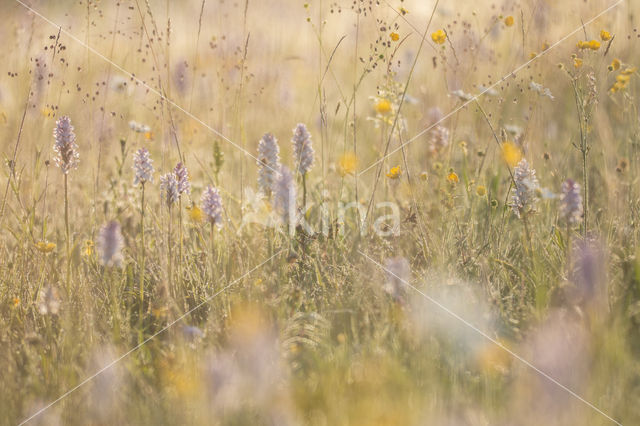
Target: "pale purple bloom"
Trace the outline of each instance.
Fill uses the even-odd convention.
[[[105,266],[120,266],[122,261],[122,256],[121,252],[124,245],[124,241],[121,232],[120,224],[116,221],[111,221],[103,226],[100,230],[97,243],[97,246],[101,264]]]
[[[45,315],[57,315],[59,311],[60,305],[60,299],[57,290],[53,287],[48,285],[41,289],[38,298],[38,310],[40,314]]]
[[[514,178],[515,192],[512,198],[512,208],[514,212],[519,218],[531,212],[535,211],[535,207],[538,200],[537,193],[539,186],[535,170],[529,166],[528,162],[523,158],[514,169]]]
[[[294,131],[293,129],[294,135],[292,140],[294,149],[294,163],[297,170],[301,175],[305,175],[313,167],[314,159],[314,150],[312,146],[311,136],[304,124],[298,124]]]
[[[222,200],[220,195],[218,189],[213,187],[214,186],[209,185],[206,189],[202,195],[201,200],[202,209],[206,216],[208,221],[213,224],[217,225],[218,227],[222,227]]]
[[[187,169],[182,162],[179,162],[174,169],[174,173],[177,180],[178,187],[177,187],[179,195],[185,193],[189,195],[191,192],[191,185],[189,181],[189,174]]]
[[[55,143],[53,149],[56,155],[54,160],[57,166],[61,168],[62,172],[66,175],[72,169],[76,169],[79,162],[78,146],[75,142],[76,138],[70,118],[66,116],[64,116],[57,120],[53,134],[55,139]]]
[[[387,280],[383,288],[394,300],[401,302],[403,301],[403,297],[404,291],[410,279],[411,271],[409,263],[407,259],[403,257],[393,257],[385,260],[385,269]]]
[[[280,216],[284,224],[295,224],[296,220],[296,186],[292,174],[286,166],[281,166],[274,188],[274,206],[276,211]]]
[[[261,138],[258,147],[258,153],[257,164],[259,168],[258,173],[258,184],[259,188],[265,195],[270,196],[272,192],[280,167],[279,148],[276,138],[272,134],[268,133]]]
[[[582,218],[583,206],[582,202],[581,189],[580,185],[571,179],[567,179],[562,185],[562,192],[560,200],[561,201],[560,208],[560,213],[562,217],[566,219],[569,224],[575,224],[580,222]]]
[[[152,164],[153,162],[150,157],[149,151],[143,147],[138,150],[134,155],[134,164],[133,169],[135,173],[134,185],[143,184],[148,181],[153,182],[153,177],[154,169]]]
[[[170,172],[160,177],[160,186],[162,197],[166,204],[169,208],[178,200],[179,196],[179,191],[178,189],[179,185],[176,176],[173,172]]]

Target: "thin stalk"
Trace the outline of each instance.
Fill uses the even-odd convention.
[[[70,235],[69,214],[68,191],[68,174],[64,174],[64,215],[65,225],[66,247],[67,260],[66,279],[66,288],[68,295],[70,290],[71,263],[71,250]]]
[[[139,317],[141,332],[142,334],[143,314],[144,290],[145,262],[146,247],[145,244],[145,230],[144,226],[145,212],[145,186],[143,181],[141,188],[141,254],[141,258],[140,263],[141,267],[140,272],[140,281],[139,285],[140,289],[140,298]]]

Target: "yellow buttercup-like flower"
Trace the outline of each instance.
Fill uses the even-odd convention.
[[[514,25],[514,17],[512,16],[507,16],[504,20],[505,25],[508,27],[510,27]]]
[[[614,71],[619,69],[621,66],[621,62],[619,59],[615,58],[614,58],[611,63],[609,67],[608,67],[610,71]]]
[[[434,42],[438,44],[443,44],[446,40],[447,37],[445,32],[441,29],[438,30],[431,34],[431,37]]]
[[[486,187],[482,185],[478,185],[476,188],[476,194],[481,197],[485,196],[487,192]]]
[[[601,40],[606,41],[608,41],[612,39],[612,35],[607,31],[603,29],[602,31],[601,29],[600,36]]]
[[[583,62],[584,61],[580,58],[576,57],[575,59],[574,57],[574,67],[576,68],[580,68],[582,66]]]
[[[354,174],[357,168],[358,162],[356,155],[354,153],[348,152],[341,157],[338,162],[338,171],[342,177],[350,174]]]
[[[502,157],[505,162],[511,167],[515,167],[519,163],[523,156],[522,151],[519,146],[514,143],[515,142],[507,141],[502,144],[501,149]]]
[[[393,31],[390,35],[391,40],[394,41],[398,41],[399,39],[399,34],[394,32]]]
[[[390,101],[386,99],[381,99],[376,103],[375,107],[375,111],[380,114],[383,115],[388,114],[392,109],[392,105]]]
[[[393,179],[397,179],[401,176],[402,172],[400,166],[394,166],[396,167],[392,167],[388,173],[386,175],[388,178]]]
[[[37,250],[43,253],[49,253],[53,251],[56,247],[56,244],[51,242],[43,241],[38,241],[35,245]]]
[[[450,183],[456,184],[459,183],[459,178],[457,174],[454,172],[452,171],[448,174],[447,179]]]

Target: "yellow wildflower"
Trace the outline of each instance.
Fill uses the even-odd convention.
[[[531,52],[529,56],[530,59],[534,59],[537,55],[537,53],[535,52]]]
[[[589,49],[594,50],[594,51],[599,49],[601,45],[597,40],[591,40],[589,43]]]
[[[514,17],[512,16],[507,16],[504,20],[504,24],[508,27],[510,27],[514,25]]]
[[[601,29],[600,36],[601,40],[606,41],[607,41],[611,40],[612,36],[609,32],[603,29],[602,31]]]
[[[629,67],[619,72],[624,75],[629,75],[634,73],[637,71],[637,67]]]
[[[476,194],[481,197],[485,196],[487,192],[486,187],[482,185],[478,185],[476,188]]]
[[[144,136],[145,140],[153,140],[154,136],[153,132],[149,131],[148,131],[144,133]]]
[[[357,168],[358,162],[356,155],[352,152],[348,152],[343,155],[339,160],[338,165],[340,175],[343,177],[350,174],[354,174]]]
[[[583,60],[580,58],[576,57],[575,59],[574,57],[574,67],[576,68],[580,68],[583,64]]]
[[[49,253],[53,251],[56,247],[56,244],[51,242],[43,241],[38,241],[35,245],[38,251],[42,252],[43,253]]]
[[[54,110],[48,107],[43,107],[45,108],[42,108],[41,112],[44,117],[49,118],[54,116]]]
[[[20,304],[20,298],[18,297],[14,297],[12,300],[12,307],[17,308]]]
[[[94,248],[94,243],[92,240],[86,239],[84,245],[82,254],[88,257],[89,257],[93,254]]]
[[[619,59],[615,58],[611,63],[609,67],[609,69],[610,71],[614,71],[619,69],[621,65],[621,61]]]
[[[401,176],[402,172],[400,166],[394,166],[396,167],[392,167],[388,173],[386,175],[388,178],[393,179],[397,179]]]
[[[441,29],[438,30],[431,34],[431,37],[434,42],[438,44],[443,44],[446,40],[446,33]]]
[[[450,183],[456,184],[459,183],[459,178],[457,174],[453,171],[452,171],[448,174],[447,179]]]
[[[399,34],[394,32],[393,31],[390,35],[391,40],[394,41],[398,41],[399,39]]]
[[[201,209],[194,203],[193,204],[189,209],[189,216],[191,220],[195,223],[199,223],[202,222],[203,218],[203,214]]]
[[[390,112],[392,108],[391,102],[389,100],[385,99],[381,99],[376,103],[375,107],[375,111],[380,114],[384,115]]]
[[[428,173],[426,171],[422,171],[420,175],[420,179],[423,181],[427,181],[428,179]]]
[[[507,141],[501,145],[502,156],[503,160],[511,167],[515,167],[519,163],[522,158],[522,152],[519,146],[514,143],[515,142]]]

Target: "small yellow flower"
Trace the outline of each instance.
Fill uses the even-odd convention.
[[[45,108],[42,108],[41,112],[44,117],[49,118],[54,116],[54,110],[48,107],[43,107]]]
[[[12,302],[12,306],[13,308],[17,308],[20,304],[20,298],[18,297],[13,297]]]
[[[43,253],[49,253],[53,251],[56,247],[56,244],[51,242],[43,241],[38,241],[35,245],[37,250]]]
[[[619,69],[621,65],[621,61],[619,59],[615,58],[616,59],[613,59],[609,67],[610,72],[611,71],[614,71]]]
[[[388,113],[392,110],[392,106],[390,101],[386,99],[381,99],[376,103],[375,107],[375,111],[380,114],[384,115]]]
[[[91,240],[87,239],[84,243],[83,251],[82,252],[84,256],[89,257],[93,254],[94,250],[94,242]]]
[[[399,34],[394,32],[393,31],[390,35],[391,40],[394,41],[398,41],[399,39]]]
[[[599,49],[601,45],[597,40],[592,40],[588,43],[589,45],[589,49],[594,50],[594,51]]]
[[[603,29],[602,31],[601,29],[600,36],[601,40],[606,41],[607,41],[611,40],[612,36],[609,32]]]
[[[459,183],[459,178],[457,174],[454,172],[452,171],[448,174],[447,179],[450,183],[456,184]]]
[[[149,131],[147,132],[145,132],[144,135],[145,140],[152,140],[154,139],[154,135],[153,132]]]
[[[199,223],[202,222],[203,218],[203,214],[201,209],[194,203],[193,204],[189,209],[189,216],[191,220],[195,223]]]
[[[530,59],[534,59],[537,55],[537,53],[535,52],[531,52],[529,56]]]
[[[408,10],[403,7],[402,7],[399,9],[402,15],[405,15],[409,13]]]
[[[636,72],[637,71],[637,67],[630,67],[621,71],[620,73],[624,75],[630,75]]]
[[[402,172],[400,166],[394,166],[396,167],[392,167],[388,173],[386,175],[388,178],[393,179],[397,179],[401,176]]]
[[[340,175],[343,177],[350,174],[354,174],[357,168],[358,162],[356,155],[352,152],[348,152],[341,157],[338,162],[338,167]]]
[[[504,20],[504,24],[508,27],[510,27],[514,25],[514,17],[512,16],[507,16]]]
[[[515,167],[519,163],[522,158],[522,152],[519,146],[517,146],[514,142],[506,141],[501,145],[502,156],[503,160],[511,167]]]
[[[575,59],[574,57],[574,67],[576,68],[580,68],[583,64],[583,60],[580,58],[576,57]]]
[[[616,76],[616,81],[626,84],[630,79],[630,75],[624,74],[620,74]]]
[[[485,196],[487,192],[486,187],[482,185],[478,185],[476,188],[476,194],[481,197]]]
[[[447,37],[445,32],[441,29],[438,30],[431,34],[432,41],[438,44],[443,44],[446,40]]]
[[[428,173],[426,171],[422,171],[420,175],[420,179],[423,181],[427,181],[428,179]]]

